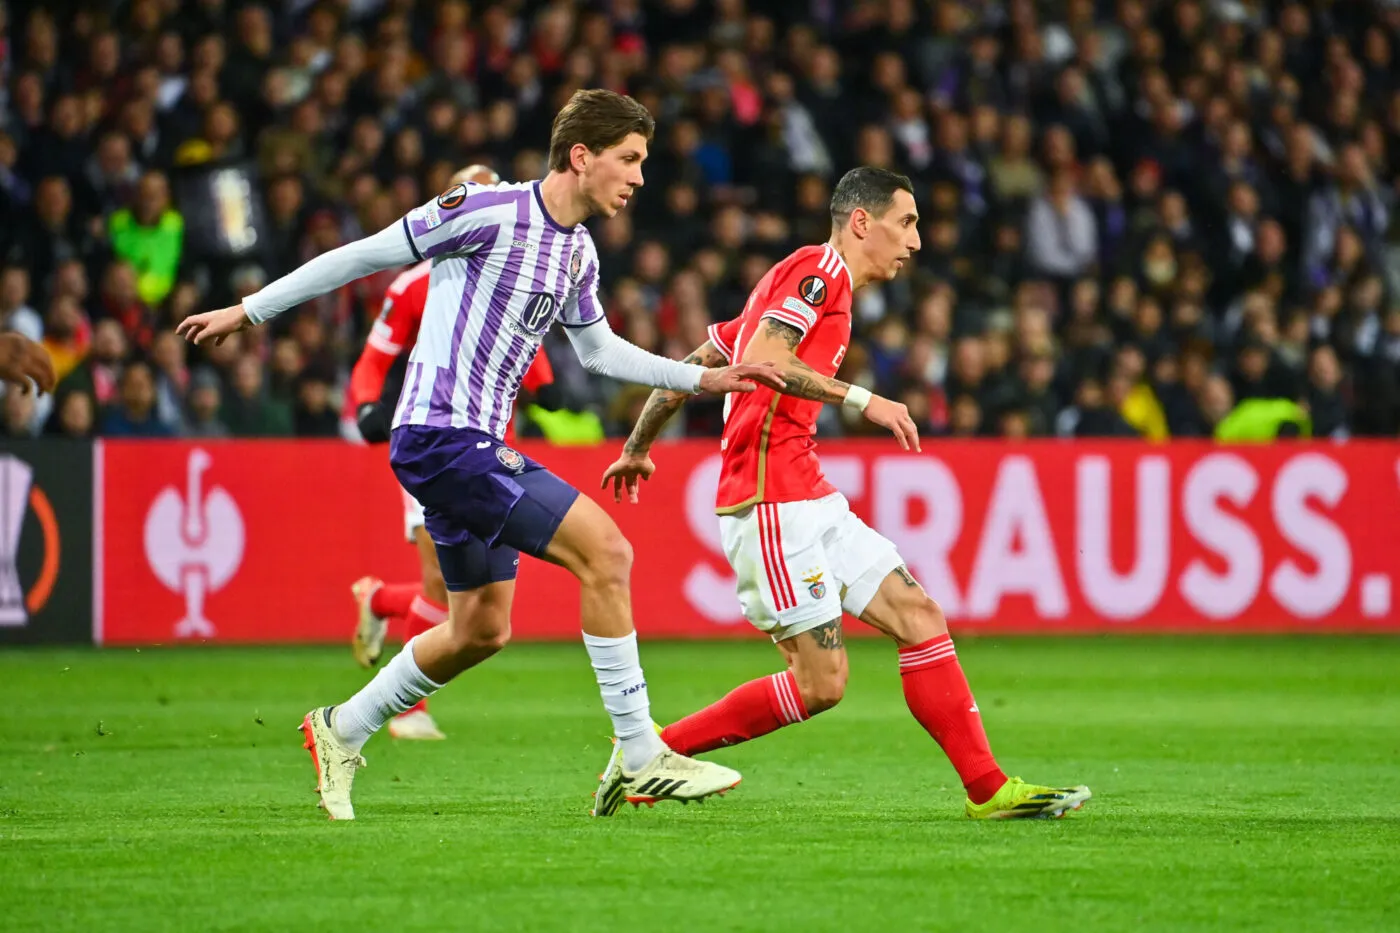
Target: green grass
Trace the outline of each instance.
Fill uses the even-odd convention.
[[[1089,783],[1096,799],[1063,821],[985,824],[961,819],[962,794],[951,768],[905,710],[890,648],[878,643],[855,643],[847,702],[814,721],[717,756],[746,774],[738,792],[700,808],[664,805],[594,822],[586,815],[609,732],[581,646],[518,646],[453,685],[434,702],[450,741],[412,745],[376,738],[356,788],[357,822],[329,824],[314,805],[312,768],[294,730],[307,707],[341,699],[363,682],[344,649],[0,652],[0,930],[418,930],[799,931],[1380,930],[1400,924],[1400,808],[1391,792],[1400,762],[1400,639],[969,639],[960,651],[1005,770],[1036,781]],[[657,718],[674,718],[719,696],[738,681],[773,671],[778,655],[760,644],[648,644],[643,649]]]

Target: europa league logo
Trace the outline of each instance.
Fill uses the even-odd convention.
[[[0,454],[0,627],[24,627],[34,615],[42,610],[53,593],[59,572],[60,556],[59,530],[53,507],[42,488],[33,484],[33,468],[17,456]],[[42,536],[42,556],[37,574],[27,588],[20,578],[18,562],[21,539],[25,519],[32,511]]]
[[[17,558],[24,518],[27,512],[33,473],[29,464],[12,456],[0,457],[0,626],[23,626],[28,619],[25,603],[26,594],[19,578]]]

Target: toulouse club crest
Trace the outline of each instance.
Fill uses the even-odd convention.
[[[503,446],[495,448],[496,457],[504,467],[517,473],[521,472],[525,465],[525,460],[523,456],[516,451],[508,447]]]
[[[577,250],[572,253],[570,260],[569,273],[571,282],[577,284],[581,270],[582,262],[582,252]]]

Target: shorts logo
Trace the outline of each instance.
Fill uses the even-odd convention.
[[[820,276],[810,275],[801,280],[798,287],[798,294],[806,303],[814,307],[819,307],[825,302],[827,295],[827,285]]]
[[[818,600],[823,599],[826,593],[826,585],[823,579],[823,573],[819,571],[811,571],[808,576],[802,578],[803,582],[808,584],[808,590],[813,599]]]
[[[437,205],[444,210],[451,210],[461,205],[465,200],[467,193],[466,185],[459,183],[444,191],[437,199]]]
[[[496,448],[495,454],[497,458],[503,466],[518,473],[525,467],[525,461],[523,456],[509,447],[502,446]]]

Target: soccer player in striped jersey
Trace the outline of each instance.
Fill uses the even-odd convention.
[[[401,393],[409,355],[417,339],[426,302],[432,262],[425,260],[400,273],[387,290],[381,312],[353,369],[346,398],[347,417],[354,420],[362,439],[369,444],[388,443],[390,417]],[[391,617],[404,619],[405,641],[447,620],[448,596],[434,545],[426,530],[423,505],[402,489],[406,540],[417,547],[421,577],[414,583],[388,583],[370,574],[355,581],[351,588],[358,616],[351,653],[364,668],[375,666],[381,656]],[[387,729],[393,739],[438,740],[445,738],[423,700],[391,719]],[[537,395],[554,381],[548,357],[540,352],[524,375],[522,389]],[[502,181],[495,171],[484,165],[472,165],[454,174],[449,184],[467,183],[491,187]],[[513,434],[508,422],[504,439],[508,445]]]
[[[549,327],[558,319],[587,370],[614,378],[683,392],[742,393],[784,385],[771,366],[745,365],[711,368],[659,358],[614,335],[598,300],[598,256],[583,221],[592,215],[613,216],[643,183],[641,167],[655,125],[649,113],[633,99],[604,90],[583,90],[574,95],[553,121],[547,178],[538,182],[495,186],[456,185],[378,233],[324,254],[234,306],[188,317],[178,330],[199,344],[264,322],[287,309],[369,273],[427,259],[433,262],[424,317],[393,423],[389,458],[402,487],[422,503],[449,593],[449,621],[415,637],[354,698],[309,712],[301,724],[316,768],[321,802],[333,819],[354,819],[350,791],[366,740],[395,715],[505,647],[519,552],[562,565],[580,581],[583,637],[620,750],[620,792],[632,800],[698,800],[736,786],[741,775],[730,769],[675,754],[653,730],[630,608],[631,547],[599,505],[501,441],[522,378]]]
[[[840,404],[893,431],[905,449],[919,449],[917,430],[903,405],[834,379],[851,339],[851,297],[863,285],[892,279],[920,244],[912,185],[905,176],[869,167],[852,170],[838,183],[831,201],[833,232],[828,244],[801,248],[770,270],[753,290],[741,316],[710,328],[710,340],[691,357],[701,364],[723,366],[733,359],[773,365],[784,374],[786,388],[727,398],[717,505],[723,548],[737,576],[741,610],[753,625],[771,636],[788,664],[785,671],[741,685],[716,703],[663,729],[661,735],[671,748],[691,755],[742,742],[802,721],[835,705],[844,693],[848,669],[842,629],[843,610],[895,640],[905,697],[911,712],[951,759],[967,791],[966,814],[972,818],[1059,816],[1090,798],[1088,787],[1050,788],[1006,777],[991,752],[976,703],[960,665],[942,611],[911,576],[893,544],[852,514],[846,499],[823,476],[813,436],[822,404]],[[603,475],[619,502],[624,486],[635,503],[639,481],[655,471],[647,452],[666,421],[684,403],[684,395],[659,390],[651,395],[619,459]],[[612,761],[603,782],[621,780]]]

